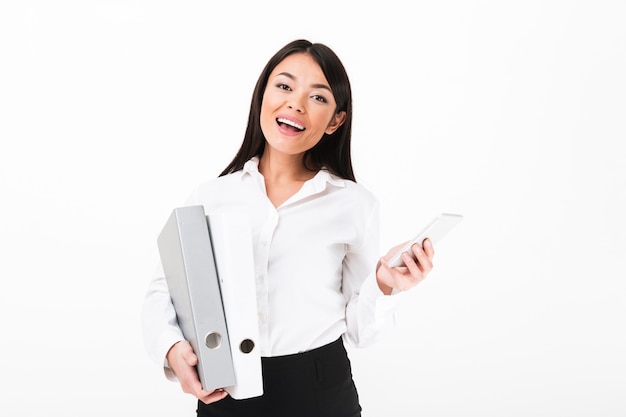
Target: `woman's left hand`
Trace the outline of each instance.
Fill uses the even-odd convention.
[[[432,261],[434,254],[434,249],[430,239],[425,239],[422,246],[415,244],[412,247],[413,257],[406,253],[401,256],[406,266],[398,267],[389,267],[386,262],[399,250],[406,244],[403,244],[393,247],[380,261],[377,269],[376,276],[378,284],[382,292],[387,295],[391,294],[393,289],[405,291],[413,287],[423,280],[432,269],[433,265]]]

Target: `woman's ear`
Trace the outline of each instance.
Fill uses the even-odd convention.
[[[344,111],[340,111],[334,115],[332,119],[327,127],[325,131],[326,134],[330,135],[334,133],[344,122],[346,118],[346,112]]]

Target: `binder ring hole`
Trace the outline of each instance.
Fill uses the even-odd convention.
[[[222,342],[222,335],[217,332],[209,332],[205,337],[205,342],[206,346],[210,349],[216,349],[220,347]]]
[[[253,341],[249,339],[244,339],[240,344],[240,349],[244,354],[248,354],[249,353],[254,349],[255,345]]]

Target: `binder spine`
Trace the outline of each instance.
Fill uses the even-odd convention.
[[[263,394],[262,371],[259,340],[257,297],[251,225],[245,212],[233,210],[212,212],[207,216],[222,294],[235,374],[236,384],[224,388],[235,400],[259,396]]]
[[[158,244],[164,271],[179,324],[184,336],[192,346],[198,358],[197,371],[203,388],[208,390],[230,386],[235,383],[235,377],[223,303],[206,217],[202,206],[175,208],[158,238]]]

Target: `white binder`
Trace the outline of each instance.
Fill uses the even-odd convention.
[[[157,240],[161,259],[173,304],[177,314],[177,318],[185,339],[191,344],[198,358],[197,372],[204,389],[209,390],[235,385],[235,377],[223,305],[206,215],[202,206],[190,206],[174,209]]]
[[[262,372],[259,339],[257,300],[251,224],[246,212],[230,210],[209,212],[207,217],[222,294],[236,384],[224,388],[232,398],[239,399],[255,397],[263,394]]]

